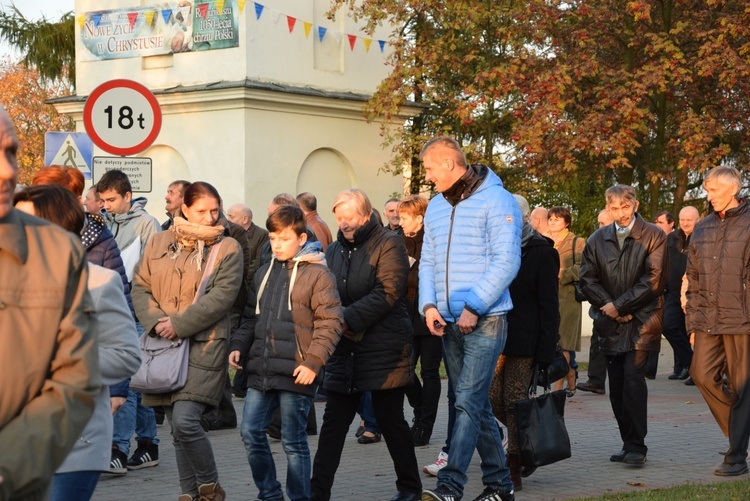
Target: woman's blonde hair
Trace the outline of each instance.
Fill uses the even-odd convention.
[[[355,208],[358,214],[369,219],[371,217],[373,209],[370,201],[365,192],[361,189],[352,188],[343,191],[339,193],[333,203],[332,211],[335,213],[337,207],[343,204],[350,204]]]

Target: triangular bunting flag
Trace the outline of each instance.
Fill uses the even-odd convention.
[[[256,19],[260,19],[264,6],[256,2],[254,2],[256,15]]]
[[[242,14],[244,10],[246,2],[246,0],[238,0],[237,4],[239,9],[239,13]]]
[[[155,11],[148,11],[143,14],[145,18],[147,26],[151,26],[155,15]]]
[[[127,14],[131,31],[134,27],[136,23],[138,17],[138,13],[136,12],[131,12]]]
[[[334,31],[333,34],[335,40],[337,45],[340,45],[343,37],[343,33],[336,31]]]
[[[347,35],[349,42],[350,47],[353,52],[354,48],[357,38],[357,36],[349,34],[350,35]]]
[[[387,41],[382,40],[378,40],[378,43],[380,47],[381,53],[382,51],[383,53],[386,42]]]
[[[215,4],[217,11],[219,15],[222,15],[224,9],[225,1],[226,0],[215,0]]]
[[[281,12],[271,9],[269,9],[270,11],[271,18],[274,25],[276,25],[278,22],[280,18]]]
[[[197,8],[198,16],[205,19],[207,14],[208,7],[208,3],[202,3],[197,6]],[[188,19],[183,7],[181,10],[184,19]]]
[[[161,13],[165,24],[168,24],[171,16],[172,14],[172,10],[170,9],[163,9]]]
[[[92,16],[92,20],[94,21],[94,25],[97,27],[99,26],[102,16],[102,14],[101,13],[97,13]]]
[[[312,24],[308,22],[303,21],[304,30],[306,38],[309,38],[309,36],[312,26]]]
[[[290,33],[292,33],[297,19],[293,17],[287,15],[287,21],[289,32]]]
[[[363,42],[366,52],[369,52],[372,40],[371,38],[363,38]]]
[[[82,14],[78,16],[77,15],[76,19],[79,26],[79,29],[83,29],[86,19],[86,15],[84,14]]]
[[[327,28],[323,27],[318,27],[318,36],[321,43],[327,31]]]

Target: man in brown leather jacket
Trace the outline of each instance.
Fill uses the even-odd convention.
[[[747,201],[739,198],[742,179],[738,170],[732,167],[716,167],[707,173],[703,185],[714,211],[695,226],[688,251],[688,262],[686,274],[688,283],[686,317],[687,330],[693,339],[695,349],[689,373],[703,396],[723,433],[729,438],[729,446],[722,464],[717,467],[714,473],[720,476],[734,476],[748,473],[747,452],[750,435],[750,397],[747,393],[750,374],[750,212]],[[724,374],[732,391],[724,388]]]
[[[645,380],[646,365],[649,352],[659,352],[661,337],[665,286],[668,261],[665,233],[653,224],[648,223],[637,213],[638,205],[634,188],[619,184],[606,190],[607,209],[615,223],[599,229],[589,238],[582,257],[579,283],[591,304],[590,315],[594,319],[593,335],[598,337],[600,350],[606,357],[609,380],[610,400],[623,443],[622,450],[610,457],[611,461],[640,466],[646,462],[647,406],[648,391]]]
[[[0,107],[0,253],[0,451],[0,500],[43,500],[52,477],[76,442],[93,412],[95,398],[101,387],[97,342],[90,330],[91,299],[87,289],[87,270],[83,247],[71,234],[57,226],[14,209],[12,203],[18,169],[16,158],[18,143],[10,118]]]

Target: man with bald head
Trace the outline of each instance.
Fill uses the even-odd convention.
[[[599,229],[600,228],[610,225],[614,222],[614,219],[609,212],[605,208],[599,212],[597,219]]]
[[[531,212],[530,217],[530,223],[533,229],[537,232],[547,237],[548,231],[548,210],[541,206],[536,208]]]
[[[688,378],[693,354],[685,324],[685,316],[680,301],[680,295],[682,280],[687,267],[687,252],[693,230],[700,217],[698,210],[691,206],[686,206],[679,212],[679,229],[669,234],[667,241],[669,260],[668,273],[663,324],[663,334],[673,348],[674,362],[673,373],[667,377],[672,380],[684,380]]]

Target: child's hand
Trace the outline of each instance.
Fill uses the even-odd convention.
[[[316,377],[316,373],[310,369],[301,365],[294,370],[293,374],[296,378],[294,383],[304,385],[309,385],[313,383]]]
[[[229,355],[229,362],[230,366],[237,370],[244,370],[242,369],[244,368],[239,365],[240,359],[240,351],[236,350],[237,351],[232,351]]]

